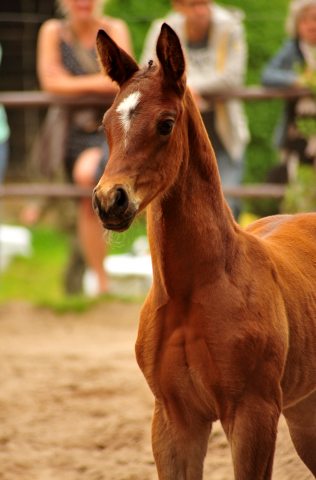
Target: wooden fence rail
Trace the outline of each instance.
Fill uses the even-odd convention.
[[[39,91],[29,91],[15,92],[0,92],[0,103],[7,108],[30,108],[47,107],[52,104],[72,106],[102,106],[105,110],[110,107],[114,99],[112,95],[101,96],[91,95],[76,97],[62,96],[58,96]],[[71,197],[76,198],[84,196],[91,196],[92,189],[68,184],[48,184],[28,183],[26,184],[7,184],[0,186],[0,197],[35,197],[42,196],[54,198],[67,198]],[[225,100],[233,98],[237,98],[246,101],[262,101],[278,99],[294,99],[311,93],[307,88],[268,88],[260,86],[248,86],[229,90],[230,91],[219,91],[205,97],[206,100],[213,101]],[[236,187],[223,187],[224,195],[228,197],[244,198],[271,198],[280,199],[284,196],[285,190],[285,185],[267,184],[258,184],[254,185],[243,185]]]
[[[10,184],[0,185],[0,197],[38,197],[61,198],[71,198],[90,197],[92,194],[92,188],[88,187],[83,187],[71,184],[61,184],[53,183],[49,184],[43,183],[24,183],[22,184]]]
[[[41,184],[27,183],[25,184],[12,184],[0,185],[0,197],[38,197],[63,198],[70,198],[89,197],[92,193],[92,188],[78,186],[70,184]],[[245,199],[248,198],[272,198],[279,199],[283,198],[285,191],[285,185],[267,184],[249,184],[233,187],[223,187],[223,192],[225,196]]]
[[[7,108],[44,107],[52,104],[56,104],[74,106],[84,106],[88,105],[93,106],[103,106],[107,109],[112,103],[115,96],[109,95],[100,96],[94,95],[89,95],[77,97],[61,96],[54,95],[39,91],[24,91],[22,92],[0,92],[0,103]],[[247,101],[261,101],[277,99],[288,99],[295,98],[309,94],[309,90],[305,88],[295,88],[291,87],[285,88],[270,88],[259,86],[248,86],[228,90],[215,92],[211,95],[205,96],[206,99],[212,101],[226,100],[232,98],[238,98]]]

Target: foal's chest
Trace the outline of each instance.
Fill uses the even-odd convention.
[[[155,397],[164,404],[167,411],[172,411],[184,419],[188,410],[193,410],[209,420],[217,419],[215,393],[219,380],[219,373],[218,368],[213,359],[212,350],[207,340],[207,328],[204,316],[198,305],[193,309],[190,305],[187,309],[166,305],[155,311],[155,315],[149,315],[145,312],[141,319],[138,339],[136,346],[137,360]]]

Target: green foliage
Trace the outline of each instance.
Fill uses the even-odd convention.
[[[245,12],[245,24],[248,48],[248,67],[246,85],[261,84],[261,73],[264,66],[267,62],[276,52],[280,48],[285,37],[284,24],[288,4],[288,0],[238,0],[234,1],[222,0],[222,3],[228,5],[232,4]],[[278,162],[277,153],[273,145],[273,134],[282,110],[283,101],[250,101],[245,104],[251,135],[251,141],[247,150],[244,183],[265,182],[269,170]],[[272,213],[270,206],[274,209],[274,202],[248,202],[248,208],[262,215]]]
[[[306,140],[311,139],[316,133],[316,123],[315,116],[305,115],[304,116],[296,118],[296,126],[298,130]],[[299,75],[300,75],[300,79],[303,85],[310,89],[313,93],[314,97],[314,102],[316,95],[316,77],[315,73],[307,69],[303,69],[302,66],[298,66],[296,70]]]
[[[301,165],[298,169],[296,181],[290,184],[287,188],[286,194],[282,204],[282,210],[286,213],[295,213],[316,211],[316,173],[312,165]]]
[[[108,0],[105,7],[105,12],[109,15],[124,19],[129,27],[133,42],[133,46],[136,60],[139,60],[141,54],[144,41],[147,31],[151,23],[155,19],[164,17],[170,8],[170,0]]]
[[[296,125],[299,131],[307,140],[315,136],[316,132],[316,121],[315,117],[307,116],[308,117],[301,118],[297,118],[296,121]]]
[[[289,0],[220,0],[222,5],[240,8],[245,14],[245,25],[249,52],[248,69],[246,81],[248,85],[261,84],[261,72],[265,64],[276,52],[281,46],[285,37],[284,24]],[[246,105],[246,110],[249,121],[251,136],[251,142],[247,150],[244,183],[250,183],[264,182],[270,169],[278,162],[277,154],[272,144],[273,133],[282,110],[283,101],[249,101]],[[105,10],[108,14],[122,18],[128,23],[131,31],[136,59],[140,57],[145,36],[152,20],[164,16],[170,8],[170,0],[121,0],[108,0]],[[252,210],[257,211],[258,202],[254,202]],[[267,212],[263,207],[263,213],[270,214],[269,206]],[[252,207],[248,201],[248,209]]]

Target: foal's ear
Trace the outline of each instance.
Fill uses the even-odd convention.
[[[183,83],[181,82],[185,69],[185,63],[184,56],[178,36],[170,26],[165,23],[161,26],[161,31],[157,41],[156,52],[162,68],[169,83],[177,84],[179,86]]]
[[[109,76],[113,81],[117,82],[120,86],[132,76],[139,68],[136,62],[108,36],[106,32],[102,30],[99,30],[96,42],[99,59],[103,72]]]

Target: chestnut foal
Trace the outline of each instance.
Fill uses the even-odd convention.
[[[235,222],[223,196],[215,157],[198,110],[186,85],[184,56],[177,36],[169,26],[163,25],[157,44],[158,66],[151,62],[143,70],[103,32],[99,32],[97,43],[101,64],[108,75],[120,85],[120,91],[103,120],[111,152],[107,168],[94,192],[94,207],[105,229],[122,232],[130,226],[136,214],[147,207],[148,231],[153,267],[153,284],[142,310],[136,347],[137,361],[155,397],[155,408],[152,427],[152,446],[160,480],[201,480],[203,475],[203,463],[213,422],[220,420],[230,445],[236,480],[271,480],[278,421],[281,411],[286,418],[296,450],[311,472],[316,476],[316,214],[268,217],[256,222],[243,231]]]

